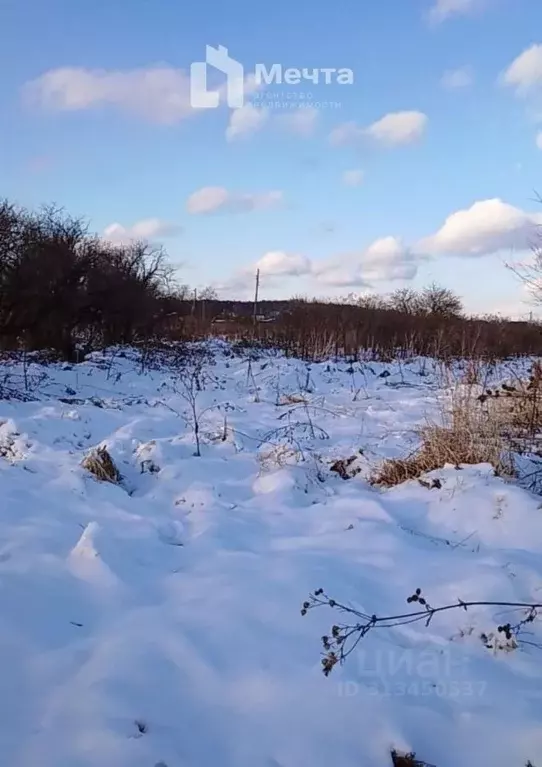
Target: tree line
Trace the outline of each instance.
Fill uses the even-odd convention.
[[[474,319],[465,316],[460,298],[447,288],[432,284],[419,292],[405,287],[386,297],[368,296],[322,301],[297,298],[281,301],[220,301],[212,289],[197,292],[179,283],[165,249],[143,241],[115,245],[90,232],[85,222],[52,205],[31,212],[6,201],[0,202],[0,347],[5,350],[51,350],[66,360],[75,360],[79,353],[118,344],[153,343],[201,339],[211,334],[227,336],[241,342],[268,344],[307,358],[321,358],[327,355],[357,355],[361,348],[382,356],[400,354],[501,357],[541,353],[540,325],[530,322],[514,322],[494,317]],[[255,318],[272,313],[272,322],[261,322]]]

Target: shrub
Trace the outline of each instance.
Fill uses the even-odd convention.
[[[502,415],[498,408],[484,408],[479,400],[473,397],[472,389],[463,392],[461,387],[453,397],[451,412],[444,415],[444,424],[430,424],[421,429],[419,433],[421,445],[413,454],[405,458],[386,460],[373,474],[370,479],[371,483],[379,486],[390,487],[411,479],[418,479],[427,473],[449,465],[459,467],[463,464],[490,463],[500,476],[511,476],[515,474],[512,455],[504,434],[504,425]]]

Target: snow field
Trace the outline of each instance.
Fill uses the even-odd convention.
[[[341,617],[322,609],[301,617],[299,609],[311,590],[322,587],[333,597],[378,615],[407,612],[406,598],[419,586],[434,605],[457,600],[541,600],[542,589],[542,513],[540,499],[494,476],[490,466],[434,471],[443,487],[429,490],[414,482],[382,492],[365,481],[380,459],[408,454],[416,444],[416,428],[437,412],[443,395],[441,370],[431,361],[307,364],[275,355],[233,355],[226,344],[215,344],[204,387],[196,398],[201,420],[201,458],[195,457],[191,413],[177,372],[165,366],[143,370],[135,351],[95,354],[78,366],[32,364],[25,374],[35,384],[33,401],[0,400],[0,682],[2,763],[11,767],[140,767],[390,767],[389,748],[410,750],[437,767],[523,767],[542,758],[540,650],[528,647],[493,657],[478,635],[511,618],[486,609],[444,613],[427,627],[417,624],[370,632],[349,660],[326,680],[321,671],[321,637]],[[96,446],[106,446],[122,475],[121,485],[99,482],[80,466],[85,455]],[[347,482],[329,470],[334,460],[355,455],[359,473]],[[21,381],[21,365],[5,365],[7,375]]]

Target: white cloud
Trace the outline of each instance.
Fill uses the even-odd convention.
[[[329,136],[330,143],[334,146],[339,146],[357,143],[364,138],[365,132],[364,128],[360,127],[354,121],[349,121],[334,128],[331,132]]]
[[[542,223],[542,213],[528,213],[506,203],[499,199],[489,199],[476,202],[468,209],[460,210],[450,215],[439,230],[433,235],[423,240],[420,246],[425,252],[472,256],[480,256],[509,249],[523,250],[529,248],[537,234],[536,228]]]
[[[309,274],[312,268],[311,261],[305,256],[297,254],[291,254],[281,251],[271,251],[267,253],[256,263],[255,268],[260,270],[261,275],[274,276],[301,276]]]
[[[228,127],[226,133],[227,140],[232,141],[248,137],[259,131],[265,126],[270,124],[296,135],[304,137],[312,135],[316,129],[320,113],[316,108],[310,106],[295,108],[284,114],[272,116],[270,110],[264,106],[257,106],[250,103],[239,109],[232,110]]]
[[[401,239],[392,236],[388,236],[377,240],[368,247],[362,256],[361,267],[365,278],[370,282],[381,281],[412,280],[416,275],[420,261],[425,260],[426,256],[413,251],[403,243]]]
[[[240,300],[252,298],[254,296],[255,282],[255,273],[248,270],[243,270],[233,275],[226,279],[213,282],[212,286],[221,298],[228,298]]]
[[[205,114],[207,110],[193,108],[190,103],[190,75],[185,70],[159,64],[130,70],[87,69],[82,67],[66,67],[49,70],[23,87],[23,97],[30,103],[55,111],[81,111],[104,107],[112,107],[158,124],[175,124],[197,114]],[[242,84],[245,95],[252,93],[261,87],[253,74],[248,74]],[[227,83],[216,88],[224,105],[227,89]]]
[[[416,276],[419,264],[428,257],[413,251],[397,238],[389,236],[377,240],[363,251],[343,254],[324,260],[313,260],[302,254],[279,251],[271,251],[264,254],[258,261],[237,271],[231,278],[221,285],[221,290],[225,290],[231,295],[253,291],[255,271],[260,269],[260,275],[268,287],[279,289],[283,280],[301,278],[315,286],[345,288],[370,288],[374,283],[398,281],[410,281]]]
[[[364,175],[363,170],[359,169],[346,170],[342,175],[342,180],[344,185],[353,187],[358,186],[362,183]]]
[[[24,94],[27,99],[45,108],[57,111],[80,111],[108,105],[157,123],[174,124],[196,113],[190,105],[189,75],[183,70],[165,66],[153,66],[145,68],[124,71],[112,70],[91,70],[83,68],[69,67],[50,70],[24,87]]]
[[[205,187],[191,194],[186,205],[188,213],[195,215],[206,215],[216,213],[239,213],[265,210],[280,207],[283,202],[283,195],[281,191],[273,191],[251,194],[232,192],[222,187]]]
[[[540,319],[539,314],[540,310],[528,298],[514,297],[510,296],[507,301],[506,299],[486,304],[481,311],[479,305],[474,309],[477,315],[491,314],[514,320],[530,321],[532,312],[532,319],[536,320]]]
[[[180,232],[181,228],[174,224],[155,218],[149,218],[136,222],[131,227],[126,227],[119,223],[113,223],[105,228],[102,236],[108,241],[119,244],[128,242],[134,240],[154,240],[174,235]]]
[[[538,148],[538,149],[542,150],[542,131],[539,131],[536,136],[536,145]]]
[[[426,129],[428,121],[427,115],[418,111],[401,111],[388,114],[367,127],[361,127],[353,122],[348,122],[338,126],[332,131],[329,138],[332,145],[337,146],[359,143],[363,139],[368,138],[385,147],[390,147],[411,144],[421,139]]]
[[[329,264],[329,268],[319,268],[315,274],[318,283],[330,287],[345,288],[347,287],[354,288],[371,287],[363,276],[360,269],[349,264],[343,264],[339,262],[332,263],[334,264]]]
[[[417,111],[406,111],[402,112],[390,113],[371,125],[366,130],[367,135],[386,146],[395,146],[409,144],[418,140],[422,137],[427,125],[428,119],[426,115]]]
[[[234,298],[244,297],[248,298],[254,295],[255,278],[256,270],[260,270],[260,278],[266,287],[266,291],[275,288],[279,289],[283,279],[309,276],[312,272],[312,261],[304,255],[279,251],[269,251],[254,263],[240,269],[233,274],[230,278],[215,286],[222,296],[226,294]]]
[[[245,97],[262,90],[265,87],[262,79],[256,77],[256,72],[251,73],[246,73],[243,82],[243,92]],[[228,91],[228,84],[226,81],[219,90],[222,95],[227,95]]]
[[[542,44],[534,44],[519,55],[509,66],[502,75],[502,79],[503,83],[515,89],[518,95],[527,95],[534,90],[542,86]]]
[[[241,138],[245,138],[260,130],[265,125],[269,118],[269,111],[265,108],[256,107],[251,104],[247,104],[239,109],[234,109],[231,113],[228,127],[226,131],[226,137],[228,141],[233,141]]]
[[[302,136],[308,136],[313,134],[318,124],[320,114],[319,110],[311,106],[295,108],[290,113],[283,115],[279,115],[276,119],[278,124],[293,133]]]
[[[389,236],[377,240],[360,253],[348,254],[342,257],[314,264],[313,271],[318,281],[330,286],[346,286],[357,287],[370,286],[373,282],[402,281],[408,281],[413,279],[417,274],[419,263],[427,257],[414,252],[399,239]]]
[[[435,1],[429,12],[429,17],[432,22],[436,23],[440,23],[455,15],[466,15],[473,12],[481,7],[482,3],[478,0],[435,0]]]
[[[445,72],[441,80],[441,84],[445,89],[454,90],[467,88],[472,85],[474,78],[473,69],[469,66],[463,66],[463,67]]]

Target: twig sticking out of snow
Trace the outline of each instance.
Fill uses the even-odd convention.
[[[330,636],[322,636],[322,642],[325,652],[322,662],[323,672],[327,677],[338,663],[342,664],[355,649],[360,641],[374,628],[390,628],[423,621],[427,628],[436,614],[451,610],[485,606],[508,608],[521,611],[524,616],[515,624],[508,623],[498,626],[495,632],[480,633],[480,639],[486,648],[496,652],[500,650],[508,652],[516,649],[520,643],[540,647],[537,643],[520,639],[524,627],[534,622],[542,608],[542,603],[483,601],[464,601],[460,599],[455,603],[438,607],[431,607],[419,588],[407,599],[408,603],[418,603],[422,609],[413,612],[389,616],[370,615],[338,602],[324,593],[323,589],[318,589],[309,596],[309,600],[303,603],[301,614],[305,616],[310,609],[326,606],[362,619],[354,624],[333,624]]]
[[[400,755],[394,748],[391,752],[391,755],[393,767],[435,767],[433,766],[421,761],[416,759],[416,753],[411,753]]]

